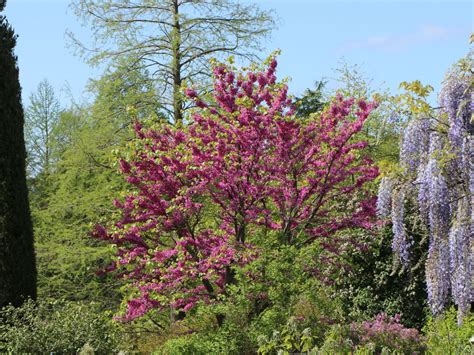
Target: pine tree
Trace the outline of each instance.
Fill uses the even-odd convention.
[[[23,132],[24,117],[21,102],[21,90],[19,82],[19,71],[16,63],[17,59],[13,51],[16,44],[16,36],[4,16],[0,14],[0,307],[10,303],[16,306],[21,304],[24,298],[29,297],[36,298],[36,271],[32,227],[31,222],[25,173],[25,160],[26,156]],[[6,1],[0,0],[0,12],[4,9]]]

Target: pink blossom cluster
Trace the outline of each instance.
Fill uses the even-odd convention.
[[[364,321],[360,323],[351,323],[351,330],[352,334],[356,339],[357,343],[362,345],[370,343],[396,350],[413,349],[413,345],[422,343],[421,335],[416,328],[405,328],[400,322],[401,316],[398,314],[393,317],[389,317],[384,313],[380,313],[372,321]]]
[[[215,66],[213,99],[206,101],[199,97],[193,89],[187,89],[186,94],[198,107],[185,128],[164,126],[159,129],[145,129],[137,122],[136,127],[139,147],[132,158],[120,162],[121,170],[132,187],[128,196],[114,203],[121,211],[121,218],[111,227],[96,226],[93,236],[110,241],[117,246],[117,260],[109,270],[115,270],[135,286],[138,296],[129,301],[125,320],[140,317],[150,310],[171,307],[186,312],[200,302],[216,302],[219,294],[225,293],[226,285],[235,282],[233,269],[246,264],[258,256],[258,247],[264,244],[265,230],[277,233],[283,243],[302,245],[318,240],[328,249],[337,249],[331,239],[334,233],[345,228],[371,228],[375,213],[375,199],[363,187],[378,175],[377,167],[362,153],[367,143],[356,140],[356,136],[375,104],[361,100],[357,102],[338,96],[326,111],[319,116],[302,120],[295,118],[293,104],[287,93],[287,86],[276,81],[275,71],[278,63],[274,60],[261,72],[237,73],[223,65]]]

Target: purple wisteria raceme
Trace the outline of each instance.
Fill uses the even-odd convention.
[[[429,188],[430,192],[429,197],[429,220],[430,242],[428,257],[426,263],[426,277],[429,303],[433,314],[439,314],[443,309],[448,300],[450,287],[450,260],[448,240],[449,222],[450,213],[449,206],[449,193],[445,178],[442,173],[439,163],[433,156],[429,161],[427,170],[430,183]],[[434,134],[430,148],[432,154],[441,144],[439,135]]]
[[[463,316],[469,312],[470,306],[470,302],[472,302],[473,262],[472,240],[474,228],[471,217],[471,211],[468,197],[466,196],[458,201],[458,208],[456,212],[456,218],[449,235],[450,263],[451,283],[453,300],[458,307],[458,323],[461,323]]]
[[[441,313],[444,309],[449,299],[450,283],[449,246],[447,240],[443,239],[439,239],[430,241],[428,256],[426,263],[426,275],[428,298],[429,305],[432,313],[436,315]]]
[[[435,133],[432,136],[430,147],[430,153],[431,157],[426,170],[427,175],[426,178],[429,182],[429,221],[431,237],[435,239],[438,238],[446,238],[449,227],[450,208],[449,199],[450,196],[447,183],[439,162],[436,158],[436,152],[441,150],[443,147],[442,138],[439,134]]]
[[[430,123],[429,119],[413,119],[408,124],[404,133],[400,149],[400,164],[405,171],[410,174],[416,173],[418,166],[426,160],[430,139]]]
[[[457,147],[461,146],[464,134],[470,131],[472,134],[472,122],[470,122],[472,109],[472,95],[470,87],[472,79],[470,73],[463,71],[459,65],[455,65],[447,74],[439,97],[440,104],[443,110],[448,116],[449,127],[448,134],[448,138],[452,146]]]
[[[451,190],[451,200],[455,203],[466,193],[462,185],[467,183],[469,179],[469,159],[469,151],[465,149],[470,137],[474,134],[474,126],[471,120],[472,104],[471,76],[469,72],[464,71],[460,65],[455,65],[447,74],[443,84],[439,99],[442,110],[447,116],[449,126],[447,136],[451,158],[448,163],[451,174],[448,175],[449,183],[453,187]],[[471,58],[466,59],[472,64]]]
[[[410,248],[413,243],[412,238],[407,235],[404,224],[404,218],[405,212],[404,208],[405,196],[405,191],[401,190],[395,191],[392,197],[392,212],[391,210],[392,224],[393,237],[392,244],[392,249],[398,257],[404,266],[408,265],[410,257]]]
[[[388,218],[391,214],[392,204],[392,195],[394,183],[392,179],[388,177],[383,177],[380,183],[378,192],[377,199],[376,209],[377,215],[380,219],[384,219]]]
[[[418,167],[417,178],[415,182],[418,188],[417,198],[419,211],[421,216],[424,223],[428,224],[429,218],[429,203],[430,189],[429,191],[431,173],[429,170],[431,166],[428,164],[422,164]]]
[[[474,236],[474,136],[471,135],[468,139],[466,143],[467,148],[466,150],[467,152],[465,156],[467,161],[466,166],[468,170],[467,174],[468,186],[467,190],[470,197],[470,201],[471,215],[470,219],[471,225],[471,236]],[[473,293],[473,300],[474,298],[474,287],[472,291]]]

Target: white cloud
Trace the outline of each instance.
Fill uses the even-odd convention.
[[[462,36],[466,37],[466,43],[470,30],[469,26],[461,27],[446,27],[434,25],[423,25],[414,31],[409,33],[394,35],[383,35],[371,36],[362,40],[352,40],[345,43],[337,49],[340,51],[345,52],[358,49],[376,49],[388,51],[401,51],[409,48],[413,46],[431,42],[443,41],[451,39],[454,37]]]

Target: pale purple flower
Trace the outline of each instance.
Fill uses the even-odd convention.
[[[470,88],[471,82],[471,76],[465,72],[458,66],[454,66],[447,74],[443,84],[439,99],[440,104],[444,111],[448,116],[449,127],[448,134],[448,138],[452,146],[459,147],[461,146],[464,132],[469,130],[472,109],[472,97]]]
[[[393,186],[394,184],[392,179],[388,177],[382,177],[379,187],[376,206],[377,216],[382,219],[389,218],[391,211]]]
[[[443,239],[430,240],[428,257],[426,263],[426,276],[428,296],[429,305],[433,314],[440,314],[443,310],[449,298],[450,284],[450,271],[449,248],[447,240]]]
[[[449,236],[450,260],[451,283],[453,299],[458,307],[458,322],[461,323],[464,315],[468,313],[472,299],[473,268],[472,241],[473,233],[474,229],[468,197],[464,197],[458,201],[458,205],[455,222],[451,228]]]
[[[427,164],[421,164],[418,168],[416,184],[418,188],[417,200],[420,214],[426,224],[428,224],[429,218],[429,207],[430,189],[429,191],[431,174],[429,170],[431,165]]]
[[[405,212],[404,208],[405,196],[405,192],[402,190],[398,190],[393,194],[392,199],[392,212],[391,210],[392,224],[393,237],[392,244],[392,249],[404,266],[408,265],[410,256],[409,250],[413,242],[412,238],[407,235],[404,224],[404,218]]]
[[[429,221],[430,241],[428,257],[426,263],[426,277],[428,294],[428,298],[431,309],[434,314],[439,314],[443,309],[448,300],[450,287],[450,258],[448,241],[449,221],[450,216],[449,209],[449,193],[445,178],[442,173],[438,162],[435,158],[431,158],[428,164],[428,168],[430,184],[429,187],[430,192],[429,197]]]
[[[408,123],[401,143],[400,152],[400,165],[409,173],[415,173],[419,164],[425,160],[429,145],[430,137],[430,123],[429,119],[413,119]]]

